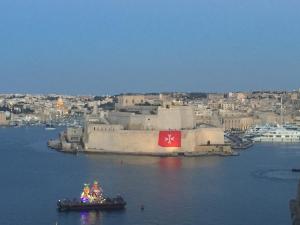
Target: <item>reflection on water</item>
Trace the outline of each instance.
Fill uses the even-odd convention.
[[[102,212],[98,211],[83,211],[79,212],[59,212],[58,215],[58,219],[56,223],[54,224],[59,225],[65,224],[91,225],[102,225],[103,223],[102,218],[103,220],[103,216]]]
[[[81,225],[99,225],[103,224],[101,222],[101,212],[95,211],[90,211],[88,212],[80,212],[80,219]]]
[[[223,157],[217,157],[219,156],[211,157],[163,157],[141,156],[119,155],[114,155],[92,154],[86,154],[85,157],[90,161],[89,166],[92,168],[97,168],[101,162],[106,161],[111,163],[111,165],[119,167],[130,165],[135,166],[143,166],[154,167],[174,169],[187,168],[216,167],[219,163],[223,161]]]
[[[144,166],[155,165],[159,159],[159,157],[138,156],[122,155],[110,155],[98,154],[95,153],[91,154],[86,154],[86,157],[90,160],[91,166],[95,166],[96,165],[104,160],[106,161],[110,161],[111,164],[116,166],[131,165],[140,165]]]
[[[177,158],[171,157],[173,158],[167,157],[169,158],[160,158],[158,162],[160,169],[167,170],[176,170],[180,169],[182,165],[182,161],[181,158]]]

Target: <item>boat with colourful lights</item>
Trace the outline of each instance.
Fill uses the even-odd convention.
[[[76,199],[70,200],[68,199],[58,200],[57,205],[57,209],[62,212],[65,211],[79,211],[102,210],[120,210],[125,209],[126,203],[122,197],[120,196],[113,198],[104,197],[102,189],[99,185],[97,181],[95,181],[90,189],[89,184],[84,184],[83,192],[82,193],[80,199],[74,198]]]

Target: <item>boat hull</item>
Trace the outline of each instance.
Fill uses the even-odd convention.
[[[60,199],[57,203],[57,209],[60,211],[82,211],[101,210],[121,210],[125,209],[126,203],[121,197],[116,197],[118,198],[109,199],[105,199],[105,200],[101,202],[89,203],[83,203],[79,201],[61,200]]]
[[[283,139],[267,138],[262,138],[258,137],[260,138],[254,138],[253,141],[255,142],[270,143],[300,143],[300,139]]]

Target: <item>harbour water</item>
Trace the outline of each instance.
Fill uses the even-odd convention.
[[[59,153],[47,148],[46,143],[49,138],[55,138],[60,130],[46,131],[42,128],[2,128],[0,132],[1,141],[0,146],[1,155],[0,160],[0,190],[1,196],[0,213],[0,225],[9,225],[57,224],[66,225],[113,225],[117,224],[132,225],[191,225],[195,224],[216,225],[286,225],[291,224],[289,209],[289,199],[296,197],[296,189],[300,174],[290,172],[291,167],[300,167],[300,145],[284,145],[258,144],[242,153],[237,157],[221,157],[215,156],[196,158],[167,158],[128,156],[85,154],[74,155]],[[60,213],[56,211],[56,200],[65,197],[79,197],[83,183],[90,182],[98,178],[107,196],[120,194],[124,197],[128,204],[125,211],[117,212],[80,212]],[[140,210],[141,205],[145,205],[145,211]]]

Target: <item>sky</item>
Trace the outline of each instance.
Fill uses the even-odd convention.
[[[291,90],[300,88],[300,0],[71,0],[0,0],[0,93],[51,93],[74,94],[115,94],[123,92],[152,92],[169,91],[214,92],[268,90]]]

